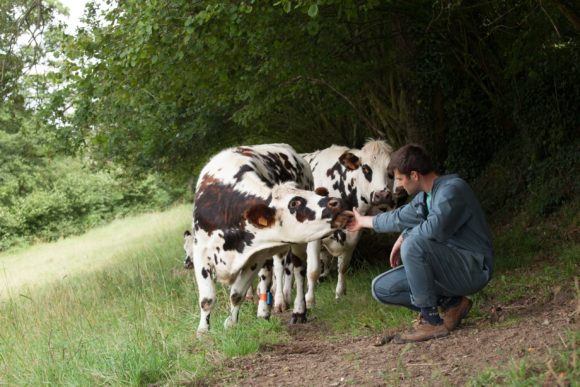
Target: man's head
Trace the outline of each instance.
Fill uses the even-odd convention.
[[[395,176],[396,186],[402,186],[411,196],[424,189],[421,185],[421,177],[436,172],[429,156],[424,148],[417,144],[408,144],[395,151],[391,156],[391,160],[387,168],[389,175]]]

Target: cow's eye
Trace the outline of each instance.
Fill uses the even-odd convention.
[[[300,201],[298,200],[292,200],[289,205],[291,209],[292,208],[295,208],[300,206]]]

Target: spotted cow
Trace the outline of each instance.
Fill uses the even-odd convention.
[[[334,145],[328,148],[308,154],[302,155],[309,163],[313,172],[315,184],[327,188],[332,195],[342,198],[349,210],[355,208],[362,214],[366,214],[372,208],[382,207],[390,210],[406,199],[406,192],[398,190],[395,196],[392,191],[394,182],[388,175],[387,168],[393,148],[383,141],[368,140],[361,150]],[[360,232],[351,232],[341,229],[337,229],[329,236],[320,241],[314,241],[308,244],[308,290],[306,296],[306,303],[309,308],[315,304],[314,289],[320,274],[320,258],[328,254],[334,257],[338,257],[338,281],[335,293],[337,299],[346,293],[345,274],[350,262],[354,250],[361,236]]]
[[[201,171],[196,187],[193,215],[193,252],[194,271],[199,293],[200,318],[198,335],[209,329],[211,312],[216,302],[215,279],[230,286],[230,313],[224,324],[226,328],[237,323],[240,305],[252,280],[260,269],[258,316],[267,318],[270,314],[270,307],[267,296],[271,283],[272,256],[277,255],[279,259],[291,248],[295,261],[294,275],[298,278],[305,275],[305,268],[297,262],[306,259],[306,243],[330,235],[334,229],[345,226],[348,218],[342,214],[345,206],[340,198],[329,198],[326,190],[310,191],[313,187],[313,179],[310,167],[288,144],[270,144],[229,148],[215,155]],[[298,316],[305,318],[306,311],[303,290],[297,292],[294,308],[294,319]]]

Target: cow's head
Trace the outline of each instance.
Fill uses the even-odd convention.
[[[353,181],[356,181],[357,199],[355,206],[361,209],[368,208],[372,206],[380,206],[385,205],[392,206],[394,202],[392,191],[393,185],[393,179],[388,176],[387,169],[392,151],[391,147],[383,141],[373,140],[369,140],[361,150],[349,150],[342,154],[339,159],[340,163],[349,171],[354,175]],[[351,184],[347,177],[346,184]]]
[[[342,213],[346,208],[342,200],[337,198],[328,197],[328,191],[323,188],[312,191],[297,189],[293,183],[285,183],[273,186],[270,203],[258,203],[247,208],[244,212],[244,217],[249,224],[265,233],[272,235],[280,241],[291,243],[303,243],[322,238],[331,233],[333,229],[345,227],[348,220]]]
[[[184,243],[183,247],[185,252],[185,257],[183,265],[185,269],[193,269],[193,236],[189,230],[184,231]]]

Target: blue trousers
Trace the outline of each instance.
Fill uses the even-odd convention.
[[[390,270],[376,277],[372,283],[372,293],[374,298],[383,304],[399,305],[407,307],[413,310],[418,310],[422,307],[430,307],[437,306],[444,298],[474,294],[485,286],[490,279],[490,272],[481,259],[477,259],[473,254],[455,249],[439,242],[425,238],[410,235],[403,242],[401,249],[401,257],[403,265]]]

